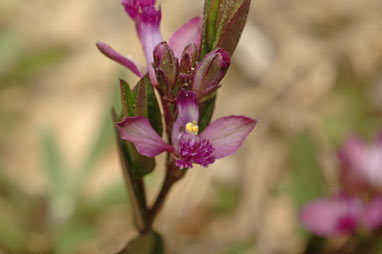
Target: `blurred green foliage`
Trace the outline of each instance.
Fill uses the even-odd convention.
[[[245,254],[252,253],[255,245],[253,240],[246,240],[239,242],[230,244],[230,245],[224,253],[227,254]]]
[[[224,184],[220,183],[222,184],[217,184],[215,187],[215,193],[216,195],[214,199],[211,203],[211,207],[213,214],[219,215],[225,215],[230,214],[238,207],[240,200],[240,190],[238,186],[231,184]]]
[[[361,77],[355,73],[347,59],[342,59],[339,63],[338,77],[332,92],[332,97],[338,105],[335,110],[331,110],[323,114],[321,122],[322,122],[322,128],[328,137],[336,146],[340,145],[345,138],[352,134],[362,135],[363,136],[372,139],[379,130],[378,130],[382,125],[382,121],[381,112],[375,109],[370,98],[370,85],[375,77]]]
[[[22,187],[17,185],[0,172],[0,253],[50,253],[63,254],[74,253],[80,245],[96,236],[97,232],[97,220],[111,208],[118,204],[128,205],[126,191],[122,180],[112,185],[93,200],[85,197],[84,190],[89,180],[95,172],[95,167],[102,156],[113,144],[114,138],[114,132],[109,109],[118,96],[118,89],[114,89],[109,102],[110,107],[105,106],[105,111],[98,126],[100,126],[94,138],[90,143],[86,156],[78,169],[72,170],[64,153],[57,143],[53,132],[49,130],[41,130],[40,140],[41,159],[43,163],[42,171],[45,177],[47,188],[47,196],[33,196],[23,192]],[[78,174],[71,173],[78,172]]]
[[[295,201],[297,209],[301,208],[305,204],[311,200],[322,196],[324,187],[323,182],[323,178],[318,164],[316,147],[311,137],[306,133],[301,133],[295,137],[290,143],[290,167],[292,171],[291,184],[291,193]]]
[[[70,49],[66,46],[57,44],[41,46],[42,47],[29,48],[21,45],[20,41],[21,39],[14,34],[6,30],[0,33],[0,55],[2,56],[0,60],[0,88],[4,89],[11,86],[20,85],[26,85],[30,84],[28,81],[32,80],[44,71],[50,70],[54,68],[69,56],[70,56]]]

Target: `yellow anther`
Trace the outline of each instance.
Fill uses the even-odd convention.
[[[196,121],[192,121],[192,122],[187,123],[185,127],[185,129],[188,133],[193,134],[198,134],[199,128],[197,124],[196,126]]]

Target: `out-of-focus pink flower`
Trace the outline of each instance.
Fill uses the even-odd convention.
[[[365,186],[369,186],[377,190],[382,190],[382,139],[378,138],[374,143],[368,144],[359,138],[353,137],[347,140],[339,152],[339,157],[342,163],[342,178],[345,190],[356,191]]]
[[[374,144],[367,144],[359,138],[355,137],[349,138],[342,147],[339,152],[339,157],[341,161],[341,185],[340,196],[329,198],[325,198],[314,200],[303,207],[300,214],[300,218],[305,227],[313,233],[322,236],[328,236],[346,234],[352,233],[359,228],[363,228],[372,231],[382,226],[382,197],[380,192],[382,189],[382,136],[380,136]]]
[[[352,233],[356,228],[362,214],[362,203],[357,198],[343,197],[337,197],[332,199],[328,198],[317,199],[304,206],[300,214],[300,218],[304,226],[310,231],[317,235],[324,236],[331,236]]]
[[[157,44],[163,41],[160,30],[161,10],[160,6],[157,10],[155,6],[155,0],[120,0],[126,12],[134,21],[136,25],[136,30],[141,44],[143,48],[146,60],[146,69],[138,68],[139,65],[132,60],[119,54],[106,44],[102,42],[97,42],[97,47],[105,56],[121,64],[130,70],[139,77],[143,77],[147,72],[153,85],[157,85],[157,82],[154,70],[152,66],[153,60],[153,50]],[[200,17],[194,17],[177,30],[172,36],[169,41],[169,47],[173,50],[175,57],[180,58],[183,51],[186,46],[193,43],[199,47],[202,27],[202,21]]]
[[[361,228],[368,230],[374,230],[382,226],[382,196],[373,198],[368,204],[364,204],[358,197],[345,197],[322,198],[312,201],[303,207],[300,214],[300,219],[305,227],[307,229],[313,233],[320,236],[334,236],[346,234],[350,234]]]

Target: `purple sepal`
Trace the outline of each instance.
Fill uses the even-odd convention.
[[[155,47],[153,52],[154,60],[153,66],[156,73],[157,79],[159,86],[164,93],[171,92],[177,80],[178,72],[178,60],[174,56],[173,52],[168,46],[166,42],[161,42]]]
[[[99,51],[107,57],[119,63],[130,70],[139,77],[143,77],[143,76],[139,70],[136,63],[135,63],[131,60],[121,55],[114,50],[108,45],[102,42],[97,42],[96,45]]]
[[[172,152],[173,148],[169,144],[165,143],[152,127],[149,121],[145,117],[139,116],[132,117],[126,117],[123,121],[116,123],[116,125],[120,133],[120,137],[125,140],[129,141],[135,145],[139,153],[145,156],[149,157],[153,157],[159,154],[164,151]]]
[[[197,99],[194,92],[188,91],[184,90],[186,89],[182,89],[178,92],[177,99],[177,118],[173,126],[172,131],[172,143],[176,151],[178,147],[178,142],[180,135],[184,130],[182,129],[187,123],[195,121],[197,125],[199,118],[199,111]]]
[[[229,54],[224,50],[219,48],[207,54],[203,59],[197,66],[195,71],[192,85],[192,89],[196,94],[199,100],[215,91],[219,86],[220,82],[226,73],[229,67],[230,63],[230,59]]]
[[[173,51],[175,56],[179,59],[180,59],[182,53],[185,47],[189,44],[195,44],[199,49],[200,45],[201,36],[202,28],[202,18],[198,16],[193,18],[188,21],[173,34],[168,42],[168,43],[170,47]]]
[[[247,117],[241,116],[228,116],[216,120],[209,125],[207,127],[200,135],[203,138],[209,140],[214,147],[215,148],[214,155],[217,159],[225,157],[237,151],[240,147],[247,136],[254,128],[257,122],[257,121]]]
[[[360,219],[360,216],[362,212],[362,203],[357,199],[345,197],[336,197],[338,198],[330,199],[324,198],[315,200],[304,206],[300,214],[300,218],[304,226],[313,233],[320,236],[331,236],[347,234],[354,232]]]

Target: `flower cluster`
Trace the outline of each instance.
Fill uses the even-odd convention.
[[[216,120],[199,133],[199,106],[214,95],[227,71],[230,64],[230,54],[223,49],[217,48],[206,54],[200,61],[202,26],[202,18],[194,17],[178,29],[167,42],[163,41],[160,30],[161,8],[156,6],[155,0],[121,0],[126,12],[136,24],[136,30],[146,58],[146,67],[142,68],[132,60],[119,54],[106,44],[101,42],[97,42],[97,47],[104,55],[126,67],[139,77],[143,77],[147,74],[153,86],[158,92],[162,103],[169,142],[164,142],[150,123],[149,119],[144,116],[129,116],[116,124],[121,138],[134,144],[139,153],[147,157],[153,157],[164,151],[168,152],[175,161],[176,166],[181,169],[191,168],[194,163],[207,167],[217,159],[230,155],[238,149],[246,137],[255,127],[256,121],[245,116],[229,116]]]
[[[304,225],[312,232],[321,236],[329,236],[353,233],[360,229],[372,231],[382,227],[382,137],[377,138],[374,144],[367,144],[357,137],[353,137],[347,140],[339,152],[339,156],[341,164],[341,192],[330,198],[323,198],[313,201],[305,206],[302,210],[301,215],[301,219]]]

